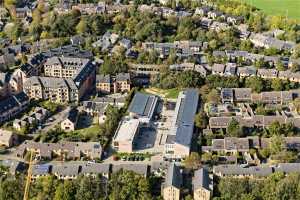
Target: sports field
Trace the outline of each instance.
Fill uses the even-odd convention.
[[[258,8],[262,10],[266,13],[270,15],[281,15],[286,16],[286,14],[289,18],[300,19],[300,0],[240,0],[238,1],[243,1]]]

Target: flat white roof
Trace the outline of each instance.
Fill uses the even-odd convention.
[[[139,120],[137,119],[125,119],[121,121],[114,137],[114,141],[132,141],[134,137],[138,130],[139,122]]]

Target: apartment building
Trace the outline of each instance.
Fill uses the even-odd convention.
[[[77,73],[88,65],[90,61],[89,59],[78,58],[66,57],[62,57],[54,56],[49,58],[48,58],[44,64],[44,74],[45,76],[63,78],[70,78],[75,77]]]
[[[200,169],[195,171],[194,174],[192,185],[193,187],[193,194],[194,200],[208,200],[210,199],[212,195],[213,183],[212,179],[209,175],[208,170],[204,168],[202,168]]]
[[[57,78],[51,77],[43,77],[33,76],[28,79],[24,84],[24,92],[32,99],[36,99],[36,100],[40,99],[49,100],[52,102],[60,103],[77,102],[79,101],[79,97],[83,95],[78,93],[80,92],[79,91],[72,80],[68,79]]]
[[[29,99],[27,95],[23,92],[22,92],[7,98],[1,101],[0,102],[0,123],[4,122],[13,118],[22,112],[27,108],[29,103]]]
[[[96,78],[96,87],[97,91],[102,93],[106,94],[110,93],[127,92],[131,90],[131,81],[130,74],[128,73],[120,73],[115,76],[105,75],[97,75]]]
[[[165,181],[162,186],[162,195],[164,200],[180,200],[181,191],[182,183],[182,178],[183,180],[181,169],[175,164],[173,163],[168,167],[167,172],[165,179]]]
[[[64,57],[57,57],[55,56],[48,59],[47,60],[44,65],[44,77],[40,76],[33,76],[27,79],[23,86],[24,91],[30,98],[35,99],[40,99],[49,100],[53,102],[59,103],[63,103],[74,102],[78,103],[85,93],[93,88],[95,77],[95,66],[91,63],[89,59],[78,58]]]

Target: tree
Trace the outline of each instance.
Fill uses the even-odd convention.
[[[92,193],[92,186],[93,188],[92,183],[90,178],[82,176],[84,177],[80,177],[79,182],[79,189],[78,187],[77,192],[75,198],[77,199],[81,199],[90,200],[94,199],[94,197]]]
[[[79,23],[77,24],[76,29],[77,34],[80,34],[89,33],[89,29],[88,24],[86,17],[82,17]]]
[[[297,44],[295,48],[294,49],[292,56],[292,57],[296,59],[299,58],[300,58],[300,44]]]
[[[292,72],[296,72],[300,70],[300,65],[296,62],[292,62],[290,69]]]
[[[10,23],[5,26],[4,31],[6,34],[10,39],[15,41],[21,36],[22,32],[22,27],[21,23],[17,21],[18,22],[12,23]]]
[[[202,111],[195,115],[195,123],[196,127],[203,129],[205,129],[207,127],[208,123],[208,118],[206,114],[204,114],[206,113]]]
[[[265,62],[263,58],[258,59],[260,60],[255,61],[255,63],[254,64],[256,68],[261,69],[259,68],[264,68],[265,66]]]
[[[279,71],[283,71],[286,70],[282,62],[280,61],[278,62],[277,62],[275,66],[277,67],[275,68]]]
[[[293,101],[293,105],[294,105],[297,112],[300,112],[300,98],[299,97],[297,98]]]
[[[245,83],[245,87],[251,88],[253,92],[254,91],[258,93],[262,91],[264,87],[264,84],[262,78],[258,77],[254,76],[256,77],[251,77],[247,78]]]
[[[282,137],[283,136],[277,135],[273,135],[271,138],[269,145],[270,153],[272,154],[276,154],[282,151],[284,147],[284,141]]]
[[[233,117],[229,124],[226,131],[227,131],[227,135],[228,134],[232,137],[241,137],[243,134],[242,127],[240,127],[239,122],[235,119]]]
[[[188,169],[194,169],[194,170],[199,168],[201,165],[201,159],[198,153],[194,152],[193,152],[187,157],[186,157],[184,161],[183,160],[184,166]]]
[[[276,79],[272,79],[271,86],[272,89],[276,91],[282,91],[284,88],[284,84],[281,79],[275,78]]]
[[[207,96],[207,102],[211,103],[215,103],[216,104],[220,102],[221,101],[220,96],[217,90],[216,89],[212,89]]]
[[[143,176],[135,174],[134,172],[130,171],[125,171],[121,170],[114,174],[113,174],[109,182],[109,186],[110,190],[109,199],[115,199],[122,200],[133,199],[150,200],[151,198],[150,190],[148,180],[143,177]]]

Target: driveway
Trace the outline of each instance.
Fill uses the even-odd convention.
[[[49,119],[43,124],[43,128],[37,131],[45,132],[49,132],[48,131],[55,128],[55,126],[60,124],[62,120],[63,121],[67,116],[69,111],[70,111],[71,107],[67,106],[69,107],[67,107],[63,110],[56,114],[51,117],[50,118],[54,119],[50,121]]]

